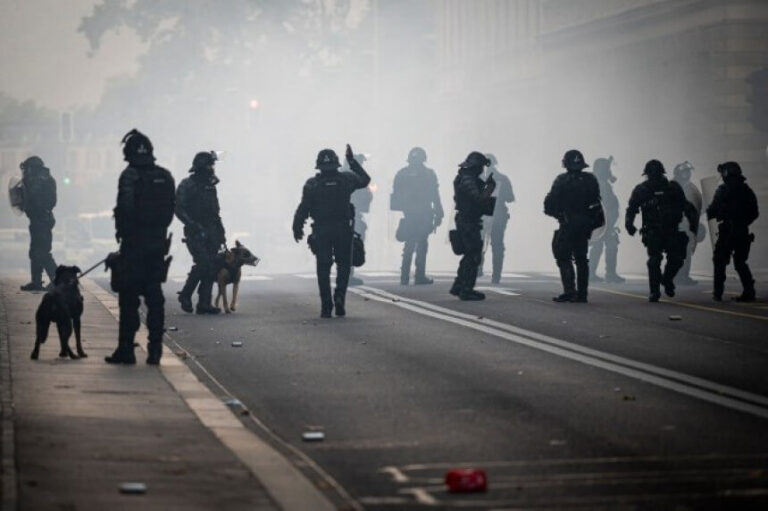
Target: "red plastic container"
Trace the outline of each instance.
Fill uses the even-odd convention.
[[[482,492],[487,491],[487,477],[485,471],[481,469],[468,468],[466,469],[452,469],[445,474],[445,483],[450,493],[457,493]]]

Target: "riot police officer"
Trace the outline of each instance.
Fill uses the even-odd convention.
[[[703,212],[702,206],[703,202],[701,193],[697,186],[691,181],[691,174],[694,168],[690,162],[686,161],[675,166],[673,173],[673,180],[681,186],[688,202],[694,206],[700,217]],[[700,221],[698,231],[695,235],[691,233],[686,221],[681,223],[679,230],[686,233],[688,240],[686,254],[683,265],[675,279],[675,285],[695,285],[699,282],[690,277],[690,271],[692,256],[698,243],[703,240],[706,232],[703,224]]]
[[[31,281],[19,288],[24,291],[36,291],[43,290],[42,281],[42,273],[44,269],[51,283],[53,281],[57,266],[51,254],[52,246],[52,230],[55,224],[55,219],[52,211],[57,202],[56,183],[42,159],[37,156],[32,156],[21,163],[23,190],[23,201],[21,206],[29,221],[30,245],[29,250]]]
[[[108,261],[112,268],[113,289],[119,292],[119,332],[118,347],[112,355],[105,357],[105,362],[113,364],[135,364],[134,337],[140,325],[139,310],[141,295],[147,308],[146,322],[148,331],[147,364],[158,365],[162,354],[162,339],[164,328],[164,298],[161,285],[166,279],[170,257],[165,257],[170,248],[170,239],[167,235],[167,230],[173,218],[175,202],[174,181],[169,171],[154,164],[153,147],[148,137],[134,129],[123,138],[124,159],[129,163],[119,177],[117,201],[114,211],[116,237],[120,244],[120,250],[116,261]]]
[[[587,252],[589,239],[593,230],[603,225],[604,216],[600,202],[600,193],[598,181],[593,174],[583,171],[588,167],[581,152],[577,150],[568,150],[562,160],[562,165],[567,171],[558,175],[544,201],[544,213],[559,220],[559,228],[553,235],[552,250],[559,269],[564,290],[562,294],[552,299],[557,302],[587,302],[589,271]],[[574,272],[574,261],[576,268]]]
[[[482,260],[477,274],[482,276],[485,256],[485,249],[490,245],[492,252],[492,271],[491,282],[496,284],[500,282],[505,253],[504,234],[510,217],[507,204],[516,201],[511,183],[507,176],[497,170],[497,158],[491,153],[485,155],[491,163],[484,174],[484,178],[493,175],[497,183],[495,192],[496,202],[494,211],[492,216],[483,218],[483,242],[484,250]]]
[[[211,305],[212,289],[215,278],[216,267],[215,260],[220,247],[226,242],[225,233],[221,218],[216,186],[220,181],[213,171],[217,157],[214,151],[196,153],[189,173],[192,174],[181,181],[176,192],[176,215],[184,225],[185,242],[194,262],[183,288],[178,294],[178,299],[184,312],[192,312],[191,296],[197,286],[198,300],[195,310],[197,314],[217,314],[221,310]]]
[[[455,251],[463,254],[454,282],[450,290],[451,294],[467,301],[476,301],[485,299],[485,294],[474,289],[482,256],[483,243],[481,235],[482,227],[482,217],[493,215],[496,199],[492,195],[497,185],[492,174],[484,182],[480,177],[483,170],[492,163],[484,154],[476,151],[470,153],[459,166],[458,173],[453,183],[456,214],[455,219],[456,227],[455,234],[457,239],[452,241]]]
[[[308,238],[308,243],[316,258],[316,267],[319,292],[321,300],[321,318],[330,318],[334,309],[337,316],[345,316],[345,299],[351,265],[352,237],[352,209],[350,198],[354,191],[367,187],[371,179],[362,166],[354,158],[351,148],[347,145],[346,158],[352,172],[339,172],[340,165],[338,157],[332,149],[323,149],[318,154],[315,168],[321,171],[307,181],[303,187],[302,198],[293,218],[293,235],[296,243],[304,237],[303,227],[308,217],[312,218],[312,233]],[[330,281],[330,270],[334,261],[337,267],[336,288],[332,296]]]
[[[432,284],[433,280],[427,277],[425,272],[428,247],[428,237],[441,224],[444,215],[439,194],[439,187],[437,177],[434,171],[424,165],[427,159],[426,151],[420,147],[413,147],[407,157],[408,165],[397,172],[394,179],[392,193],[390,197],[390,210],[404,212],[396,233],[396,239],[404,243],[401,267],[401,285],[408,285],[411,265],[414,253],[416,254],[414,284],[419,285]]]
[[[647,265],[649,274],[650,302],[658,302],[660,297],[660,285],[664,286],[665,293],[671,297],[675,295],[674,277],[683,264],[688,239],[686,233],[678,231],[678,227],[684,215],[687,217],[691,232],[696,233],[698,228],[698,214],[695,209],[686,199],[683,191],[679,184],[666,178],[664,167],[660,161],[654,159],[647,162],[643,173],[648,179],[634,188],[626,211],[625,228],[632,237],[637,231],[634,222],[636,214],[642,209],[642,226],[641,230],[642,240],[647,249],[648,257]],[[663,274],[661,268],[662,256],[666,252],[666,263]]]
[[[613,157],[606,158],[599,158],[594,161],[592,171],[598,181],[601,199],[606,221],[604,234],[592,242],[589,256],[590,280],[598,282],[622,283],[626,280],[617,274],[617,259],[619,240],[619,231],[616,225],[619,218],[619,201],[613,190],[613,184],[617,178],[612,174],[611,167]],[[605,263],[606,271],[604,279],[595,274],[602,255],[605,249]]]
[[[753,191],[745,182],[746,180],[738,163],[730,161],[717,166],[723,180],[706,212],[708,219],[716,219],[718,223],[718,236],[714,250],[714,287],[713,298],[717,301],[721,301],[725,283],[725,269],[733,255],[734,266],[739,276],[743,289],[742,293],[735,301],[750,302],[754,301],[756,296],[753,277],[747,262],[751,244],[754,240],[754,234],[749,232],[749,227],[759,216],[757,200]]]
[[[351,196],[351,203],[354,209],[354,231],[358,233],[363,241],[365,240],[368,225],[365,221],[363,214],[369,213],[373,195],[373,194],[370,186],[356,190]],[[350,273],[349,285],[356,286],[365,284],[362,279],[354,275],[354,268],[351,266]],[[363,153],[354,155],[354,159],[362,165],[367,159]],[[345,160],[342,166],[342,172],[347,172],[351,170],[347,161]]]

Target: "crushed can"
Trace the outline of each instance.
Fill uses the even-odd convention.
[[[445,474],[445,483],[449,492],[454,493],[483,492],[487,490],[487,477],[485,471],[481,469],[469,468],[463,469],[452,469]]]

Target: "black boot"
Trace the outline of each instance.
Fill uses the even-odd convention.
[[[481,301],[485,299],[485,294],[472,289],[468,290],[463,290],[459,295],[460,300],[465,301]]]
[[[334,294],[334,304],[336,316],[342,317],[346,315],[345,306],[345,296],[337,291]]]
[[[161,341],[155,341],[157,342],[150,341],[147,345],[148,356],[145,362],[149,365],[159,365],[162,354],[162,350],[163,346]]]
[[[191,313],[193,312],[193,305],[191,299],[191,295],[185,294],[181,290],[178,294],[178,300],[180,303],[181,308],[184,312]]]
[[[111,364],[117,364],[134,365],[136,362],[134,351],[134,346],[133,339],[120,339],[117,348],[111,356],[105,357],[105,362]]]
[[[733,298],[734,301],[739,302],[754,302],[756,298],[756,294],[754,286],[754,281],[753,281],[745,286],[741,295]]]
[[[449,291],[451,295],[455,296],[459,296],[460,295],[462,286],[459,279],[457,277]]]
[[[422,274],[417,274],[414,279],[414,285],[430,285],[434,283],[433,279],[427,277],[426,275]]]
[[[36,282],[32,281],[24,285],[20,286],[20,290],[23,291],[42,291],[46,289],[42,284],[41,282]]]
[[[552,298],[553,302],[564,303],[575,302],[577,298],[576,294],[573,292],[566,292]]]
[[[329,301],[330,302],[323,302],[321,305],[321,312],[320,317],[325,319],[330,318],[332,317],[333,307],[333,303]]]
[[[222,311],[218,308],[213,306],[211,302],[213,281],[202,278],[198,290],[198,302],[196,308],[196,314],[218,314]]]

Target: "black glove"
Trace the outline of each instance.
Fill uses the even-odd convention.
[[[298,243],[304,236],[303,229],[294,229],[293,234],[294,240]]]
[[[352,162],[355,161],[353,152],[349,144],[347,144],[346,147],[346,152],[345,154],[347,162],[352,166]]]
[[[634,236],[637,231],[636,227],[632,224],[627,223],[625,226],[625,228],[627,232],[630,236]]]
[[[485,184],[487,189],[491,191],[489,192],[492,193],[495,189],[497,184],[496,183],[495,179],[493,178],[493,174],[492,174],[487,177]]]

